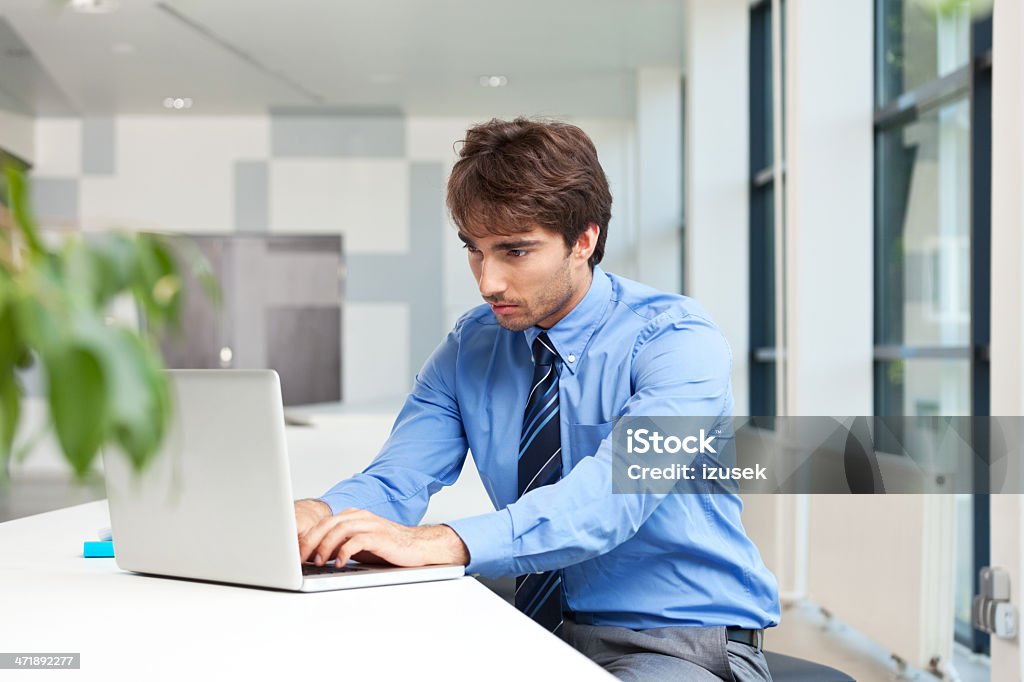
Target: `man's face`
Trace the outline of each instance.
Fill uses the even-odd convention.
[[[568,313],[583,297],[589,287],[591,272],[587,264],[588,250],[580,252],[579,247],[589,238],[586,233],[572,250],[567,249],[562,235],[536,226],[529,231],[510,235],[491,235],[481,238],[472,238],[460,231],[459,236],[468,252],[469,263],[483,298],[490,304],[499,324],[510,331],[521,331],[535,325],[548,329]]]

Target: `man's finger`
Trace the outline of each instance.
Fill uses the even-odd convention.
[[[350,508],[336,515],[323,518],[314,526],[299,536],[300,556],[300,561],[306,561],[315,558],[314,548],[322,542],[324,537],[340,523],[364,517],[375,517],[375,515],[360,509]],[[327,561],[329,556],[319,553],[323,562]]]
[[[355,519],[341,519],[321,540],[317,547],[316,552],[324,563],[335,556],[339,546],[356,534],[365,533],[372,533],[379,530],[379,524],[373,520]]]
[[[372,551],[376,546],[373,535],[368,534],[359,534],[349,539],[338,548],[338,553],[335,562],[337,567],[343,567],[353,556],[361,551],[368,549]]]
[[[300,552],[300,561],[307,561],[312,554],[314,549],[319,545],[323,538],[335,525],[343,520],[339,515],[326,518],[300,536],[299,540]]]

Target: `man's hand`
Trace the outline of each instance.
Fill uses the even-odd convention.
[[[332,510],[327,504],[318,499],[303,499],[295,502],[294,507],[297,529],[297,533],[300,538],[319,523],[323,519],[332,516]]]
[[[299,531],[300,557],[302,561],[310,560],[319,566],[332,559],[341,567],[351,559],[367,563],[388,563],[399,566],[419,566],[439,564],[454,564],[467,565],[469,561],[468,549],[454,530],[445,525],[409,527],[396,523],[364,510],[348,509],[336,515],[323,518],[305,532]]]

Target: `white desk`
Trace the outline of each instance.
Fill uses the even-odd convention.
[[[105,500],[0,524],[0,652],[81,653],[80,671],[0,671],[1,679],[163,679],[300,679],[379,680],[420,679],[487,680],[612,679],[600,667],[551,635],[471,578],[430,583],[308,594],[293,593],[146,577],[119,571],[113,559],[82,559],[82,541],[96,539],[97,528],[109,526]]]

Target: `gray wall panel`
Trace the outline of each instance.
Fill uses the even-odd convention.
[[[84,118],[82,124],[82,172],[91,175],[113,175],[116,170],[116,135],[115,122],[113,118],[106,117],[102,118]]]
[[[410,253],[400,255],[370,254],[351,254],[347,258],[346,299],[355,302],[403,302],[410,306],[410,368],[418,370],[446,333],[445,322],[443,278],[443,232],[445,225],[443,203],[444,180],[442,163],[433,162],[415,162],[410,165]]]
[[[235,202],[234,225],[235,231],[266,233],[269,229],[269,174],[267,161],[236,161],[234,169],[234,196]]]
[[[76,221],[78,217],[79,199],[79,186],[77,178],[37,178],[32,178],[31,187],[31,201],[36,215],[44,221]]]

